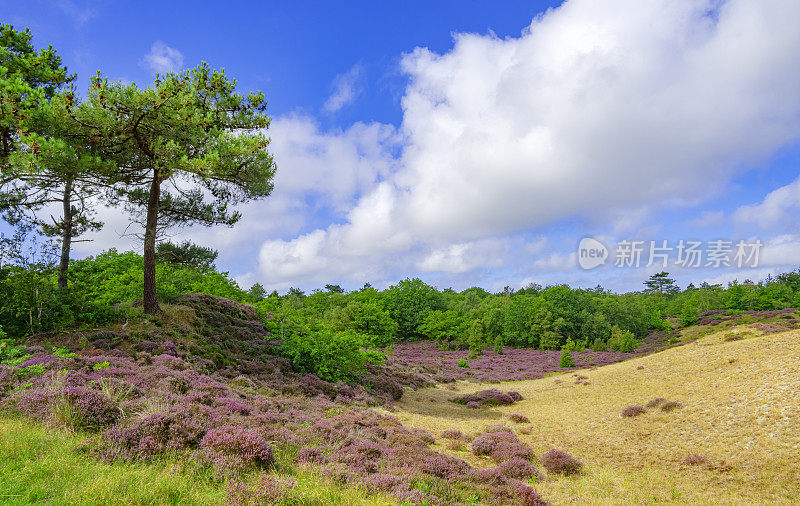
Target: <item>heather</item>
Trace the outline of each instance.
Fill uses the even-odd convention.
[[[477,392],[473,394],[469,394],[455,397],[452,401],[458,404],[462,404],[468,406],[486,407],[504,405],[511,405],[518,401],[522,400],[522,396],[517,392],[512,391],[508,392],[504,392],[497,389],[489,389]]]
[[[527,348],[516,348],[504,347],[502,355],[488,349],[478,358],[469,360],[470,368],[458,367],[459,360],[467,360],[469,350],[442,350],[434,343],[422,341],[412,343],[400,343],[394,345],[392,354],[387,357],[386,365],[391,368],[417,374],[440,383],[452,382],[462,380],[485,383],[542,378],[547,373],[561,370],[560,359],[562,352],[555,350],[538,350]],[[582,352],[572,352],[576,368],[591,368],[621,361],[639,354],[608,351],[597,352],[590,350]]]
[[[186,332],[178,332],[166,313],[160,325],[140,338],[120,331],[69,337],[85,344],[74,348],[18,345],[10,354],[17,357],[0,366],[4,409],[54,427],[66,427],[87,436],[81,450],[89,457],[114,466],[144,462],[155,465],[167,458],[178,458],[186,470],[225,488],[228,502],[249,505],[291,496],[293,487],[289,477],[279,475],[294,466],[314,472],[327,481],[373,494],[388,494],[408,502],[454,503],[475,494],[491,502],[511,502],[518,475],[508,468],[491,484],[471,482],[473,467],[465,461],[433,450],[434,436],[424,430],[405,427],[393,415],[376,413],[370,406],[392,406],[398,389],[428,385],[425,379],[377,365],[355,383],[333,382],[296,372],[288,361],[277,354],[268,340],[254,338],[262,331],[253,309],[228,300],[205,296],[188,296],[177,310]],[[496,462],[534,457],[532,451],[509,433],[499,432],[485,435],[498,440],[489,453]],[[485,398],[520,399],[519,393],[491,393]],[[42,367],[33,375],[17,375],[32,363]],[[217,348],[227,350],[225,360],[214,360]]]
[[[550,473],[566,475],[572,475],[580,473],[583,467],[583,463],[569,454],[561,450],[553,449],[542,455],[540,459],[542,464]]]

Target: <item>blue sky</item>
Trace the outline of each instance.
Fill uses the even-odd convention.
[[[672,247],[682,240],[762,241],[758,265],[689,268],[667,265],[681,284],[750,279],[800,267],[800,232],[796,218],[800,198],[800,60],[800,4],[792,1],[652,1],[484,2],[470,1],[384,2],[258,2],[33,1],[0,3],[0,20],[33,30],[36,44],[53,44],[83,86],[98,69],[108,78],[147,84],[156,71],[182,70],[206,61],[238,80],[240,91],[265,91],[273,121],[269,133],[279,170],[273,197],[241,207],[245,217],[236,228],[177,230],[175,239],[187,237],[220,249],[219,264],[246,286],[256,281],[282,291],[293,285],[308,289],[335,282],[352,289],[368,282],[380,287],[416,275],[443,288],[479,285],[492,290],[538,282],[635,290],[659,265],[615,268],[612,261],[589,271],[578,267],[577,242],[590,235],[606,244],[612,257],[620,240],[667,241]],[[119,209],[103,210],[106,228],[77,249],[79,257],[111,247],[139,249],[131,239],[119,237],[129,220]]]

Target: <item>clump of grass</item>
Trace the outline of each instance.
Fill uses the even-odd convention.
[[[445,448],[452,451],[466,451],[466,447],[461,441],[457,440],[450,440],[445,444]]]
[[[642,406],[638,405],[632,405],[623,409],[621,413],[621,417],[630,418],[638,416],[645,413],[646,409]]]
[[[678,401],[670,401],[665,403],[661,406],[661,410],[664,412],[670,412],[676,409],[683,407],[682,403]]]
[[[512,422],[517,423],[530,423],[530,419],[527,417],[521,414],[517,413],[512,413],[508,415],[508,417]]]
[[[695,466],[703,464],[707,460],[705,456],[701,454],[694,453],[690,453],[683,461],[685,465]]]
[[[657,397],[648,402],[645,406],[648,408],[653,408],[657,407],[666,402],[666,398]]]
[[[548,472],[555,474],[559,474],[567,476],[579,474],[583,466],[583,463],[569,454],[563,451],[555,449],[551,449],[539,458],[542,464]]]

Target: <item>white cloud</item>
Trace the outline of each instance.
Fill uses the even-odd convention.
[[[86,2],[83,7],[79,6],[74,0],[57,0],[56,4],[63,13],[73,19],[77,28],[81,28],[91,20],[96,17],[98,13],[96,8],[92,4],[97,2]]]
[[[747,0],[715,1],[601,2],[573,0],[536,18],[520,37],[500,39],[493,35],[457,34],[452,51],[439,55],[421,47],[402,57],[402,68],[410,79],[403,98],[402,152],[395,170],[384,171],[379,184],[346,213],[346,220],[287,240],[270,240],[262,246],[259,269],[263,279],[277,283],[342,279],[371,275],[380,279],[406,265],[455,273],[475,266],[464,258],[472,242],[547,226],[575,216],[593,223],[616,222],[621,229],[636,228],[645,215],[666,205],[692,205],[723,189],[726,180],[800,137],[800,60],[796,56],[800,43],[800,2]],[[552,257],[543,261],[565,266],[564,260]]]
[[[800,177],[793,182],[769,193],[761,203],[739,207],[734,215],[734,219],[741,224],[754,224],[764,229],[797,222],[797,213],[800,206]]]
[[[701,228],[705,228],[721,224],[724,220],[724,215],[723,211],[704,211],[699,218],[689,221],[689,224]]]
[[[329,113],[333,113],[354,102],[361,92],[361,82],[363,78],[363,68],[361,64],[356,64],[350,70],[345,73],[337,75],[334,79],[332,85],[333,90],[332,93],[324,105],[324,110]]]
[[[183,56],[180,51],[167,45],[161,41],[155,41],[152,46],[149,53],[144,56],[141,63],[143,67],[159,73],[175,72],[181,70],[183,65]]]

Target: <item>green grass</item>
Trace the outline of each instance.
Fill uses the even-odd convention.
[[[104,464],[82,454],[78,447],[82,438],[68,432],[49,430],[33,422],[18,419],[0,418],[0,504],[69,504],[73,505],[128,504],[218,504],[224,500],[224,491],[222,487],[200,481],[184,473],[173,471],[171,463],[145,464]]]
[[[184,472],[177,461],[166,461],[149,464],[105,464],[85,455],[80,448],[83,436],[63,430],[48,429],[35,422],[18,418],[0,417],[0,504],[102,505],[107,504],[143,505],[160,504],[219,504],[225,501],[224,484],[215,484]],[[290,503],[296,505],[382,505],[394,502],[389,497],[369,496],[355,489],[344,490],[304,469],[291,469],[292,478],[297,481]]]

